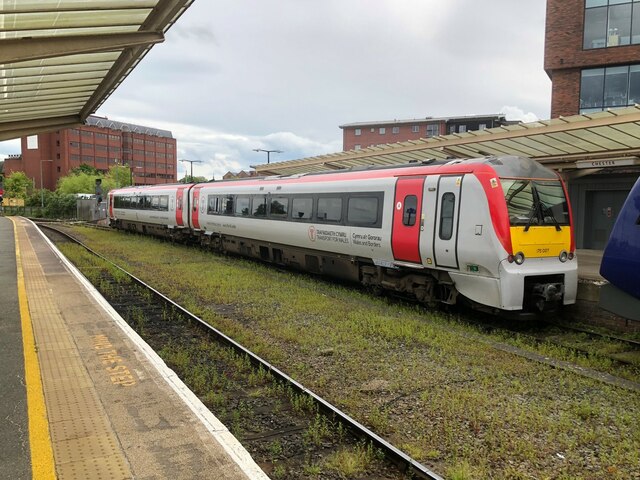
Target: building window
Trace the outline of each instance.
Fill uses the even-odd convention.
[[[412,128],[412,133],[419,133],[420,129],[419,125],[413,125]]]
[[[386,132],[386,128],[384,127],[380,127],[379,130],[379,134],[385,134]]]
[[[466,125],[461,125],[460,124],[458,132],[463,133],[467,131],[467,129]]]
[[[483,123],[480,123],[479,126],[478,130],[480,130],[481,131],[486,129],[487,127],[487,125]]]
[[[585,11],[583,49],[592,49],[625,45],[640,43],[640,22],[635,20],[640,20],[640,3],[636,0],[632,1],[628,0],[585,0]]]
[[[392,133],[394,134],[398,134],[400,130],[400,128],[396,126],[397,127],[392,127]]]
[[[630,66],[621,66],[583,70],[581,74],[580,103],[580,113],[586,113],[598,111],[608,108],[616,108],[631,105],[640,102],[640,65],[632,65]]]
[[[359,150],[361,149],[361,145],[359,144],[355,144],[354,146],[354,150]]]
[[[361,130],[360,128],[356,128],[354,131],[355,136],[360,136],[361,134]]]
[[[427,137],[438,136],[439,134],[439,125],[437,124],[428,124],[426,130]]]

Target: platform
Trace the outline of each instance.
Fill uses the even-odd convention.
[[[147,478],[191,479],[200,478],[231,479],[264,479],[268,478],[239,443],[75,269],[58,252],[30,221],[17,217],[0,217],[0,397],[0,476],[4,478],[114,479]]]

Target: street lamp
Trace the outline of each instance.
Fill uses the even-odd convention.
[[[266,152],[267,154],[267,162],[269,165],[270,161],[270,153],[284,153],[283,151],[279,150],[275,150],[257,149],[253,149],[253,151],[258,152]]]
[[[40,176],[41,196],[41,208],[44,208],[44,201],[43,182],[43,172],[42,163],[46,161],[47,162],[53,162],[53,160],[51,159],[41,159],[40,162]]]
[[[202,161],[196,160],[191,160],[181,159],[180,162],[189,162],[191,165],[191,173],[190,178],[191,176],[191,182],[193,182],[193,163],[202,163]]]

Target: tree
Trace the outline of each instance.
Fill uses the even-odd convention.
[[[208,181],[205,176],[198,176],[184,175],[186,176],[179,180],[179,183],[204,183]]]
[[[72,169],[69,172],[70,175],[83,174],[98,176],[100,175],[100,172],[93,166],[83,163],[79,165],[79,166]]]
[[[111,166],[107,175],[107,177],[113,179],[114,183],[118,188],[121,187],[130,186],[132,183],[132,174],[131,168],[127,165],[117,165],[115,166]]]
[[[107,174],[96,173],[98,174],[78,173],[73,173],[59,179],[56,191],[62,194],[75,194],[82,193],[95,194],[96,179],[101,179],[102,193],[103,200],[111,189],[118,188],[130,185],[131,177],[129,166],[112,166]]]
[[[5,194],[3,195],[7,198],[18,198],[25,199],[33,184],[32,181],[24,172],[17,171],[5,178],[4,185]]]
[[[80,193],[95,194],[95,180],[101,177],[94,174],[80,173],[68,175],[59,179],[56,191],[62,194],[76,194]],[[106,189],[104,179],[103,181],[103,191]]]

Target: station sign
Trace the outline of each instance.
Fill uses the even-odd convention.
[[[576,162],[576,168],[599,168],[618,167],[640,165],[640,158],[636,157],[629,157],[627,158],[601,159],[597,160],[584,160]]]

